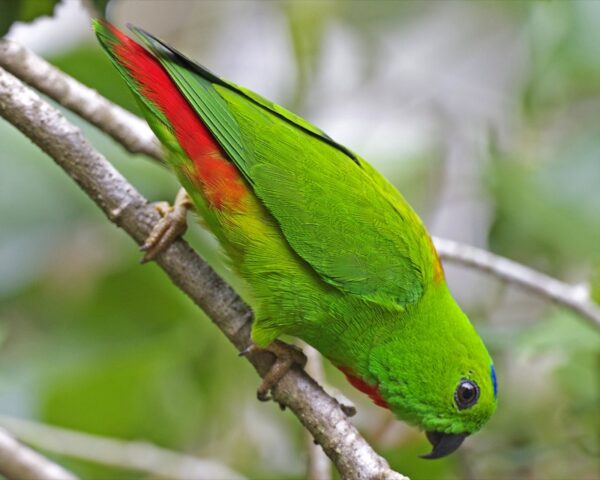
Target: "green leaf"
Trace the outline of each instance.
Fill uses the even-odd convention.
[[[56,5],[58,4],[60,0],[0,0],[0,36],[4,36],[9,30],[13,23],[17,21],[26,22],[30,22],[41,16],[52,16]]]
[[[8,31],[10,27],[17,17],[18,16],[19,6],[17,2],[13,2],[9,0],[0,0],[0,36],[5,35]]]
[[[102,17],[105,17],[107,9],[108,3],[109,5],[110,0],[90,0],[93,5],[98,15]]]
[[[593,270],[591,276],[590,282],[591,290],[591,297],[594,302],[600,305],[600,261],[597,261],[593,266]]]
[[[15,2],[19,7],[19,13],[17,21],[30,22],[41,16],[53,16],[55,6],[61,1],[59,0],[18,0]]]

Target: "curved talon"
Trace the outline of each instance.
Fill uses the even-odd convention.
[[[140,263],[145,263],[156,258],[156,256],[164,251],[178,238],[184,234],[187,229],[187,212],[192,206],[191,201],[184,189],[180,189],[178,193],[173,206],[171,206],[166,202],[157,202],[153,207],[160,213],[162,217],[156,224],[140,249],[142,251],[146,252]]]
[[[261,385],[257,388],[257,399],[260,401],[267,401],[272,399],[270,392],[272,389],[281,379],[295,364],[302,368],[306,365],[307,359],[299,347],[276,340],[268,346],[264,348],[260,348],[253,343],[240,352],[238,356],[246,356],[255,352],[266,351],[272,353],[275,357],[275,361],[267,373],[263,378]],[[281,405],[282,409],[285,407]]]
[[[162,216],[160,217],[164,217],[174,208],[166,201],[159,201],[154,203],[153,202],[153,206],[156,211]]]

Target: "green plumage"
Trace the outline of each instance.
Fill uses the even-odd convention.
[[[190,64],[181,57],[173,59],[173,52],[139,31],[148,45],[160,54],[161,62],[186,98],[194,108],[279,224],[292,248],[318,272],[325,281],[347,292],[387,304],[400,306],[417,301],[422,294],[427,270],[433,269],[426,234],[419,220],[403,199],[390,197],[382,186],[387,182],[374,171],[361,168],[364,162],[333,142],[321,131],[307,122],[255,94],[221,81],[214,83],[199,75],[207,71]],[[322,228],[333,221],[336,228]]]
[[[117,41],[104,24],[95,25],[99,38],[144,106],[148,120],[169,152],[169,159],[207,224],[219,239],[237,271],[246,279],[254,296],[248,299],[257,312],[252,337],[261,346],[284,334],[295,335],[313,345],[347,374],[364,382],[363,388],[403,419],[426,430],[463,435],[478,430],[493,412],[496,404],[492,362],[479,336],[449,293],[436,252],[421,221],[398,191],[366,162],[304,120],[252,92],[222,80],[143,31],[135,29],[138,37],[169,75],[179,91],[216,140],[227,160],[234,165],[248,194],[241,208],[221,209],[211,208],[209,189],[200,188],[188,178],[195,163],[183,151],[162,108],[147,98],[113,50]],[[456,397],[459,385],[466,380],[476,385],[479,395],[475,403],[463,409]]]

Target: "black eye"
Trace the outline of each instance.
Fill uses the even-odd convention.
[[[455,392],[455,401],[459,409],[464,409],[468,408],[472,406],[477,402],[479,395],[479,388],[476,383],[470,380],[462,379]]]

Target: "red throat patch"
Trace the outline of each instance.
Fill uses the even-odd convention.
[[[389,409],[389,405],[381,396],[379,390],[378,385],[371,385],[366,382],[358,376],[354,375],[350,369],[346,367],[342,367],[338,366],[337,368],[344,374],[349,382],[356,388],[360,391],[368,395],[376,405],[384,408]]]
[[[240,209],[243,198],[247,192],[246,186],[235,166],[230,162],[221,147],[179,90],[157,59],[144,48],[111,25],[105,24],[119,41],[112,47],[120,62],[138,84],[140,93],[149,100],[165,115],[179,144],[194,164],[196,178],[192,179],[198,183],[210,205],[216,209],[231,208]]]

